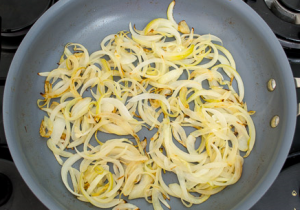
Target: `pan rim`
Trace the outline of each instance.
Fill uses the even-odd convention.
[[[9,113],[11,109],[10,102],[11,96],[14,94],[8,84],[12,84],[14,75],[16,75],[19,69],[19,60],[21,60],[28,47],[29,49],[29,44],[37,35],[39,28],[43,28],[43,23],[60,11],[70,3],[75,1],[68,0],[64,0],[58,2],[43,14],[33,26],[25,37],[14,57],[9,70],[4,91],[3,104],[3,118],[5,134],[7,138],[7,142],[15,164],[25,182],[36,196],[40,200],[49,208],[52,209],[63,208],[62,204],[57,202],[53,202],[47,191],[43,188],[41,188],[31,175],[27,167],[26,157],[20,155],[21,148],[18,147],[18,142],[13,140],[16,136],[12,129],[8,126],[11,122]],[[275,180],[281,169],[288,154],[292,142],[296,124],[296,112],[297,108],[296,103],[296,91],[294,86],[286,86],[287,92],[290,93],[286,96],[291,107],[288,112],[287,118],[290,119],[287,123],[287,129],[284,135],[286,142],[280,150],[269,169],[269,173],[266,173],[264,177],[261,178],[261,183],[248,194],[243,200],[236,204],[235,209],[248,209],[257,202],[268,189]],[[248,7],[248,12],[244,14],[251,17],[252,21],[264,28],[264,32],[269,38],[273,42],[274,56],[279,57],[284,57],[286,58],[281,64],[285,67],[286,75],[284,79],[290,84],[293,83],[293,77],[290,65],[282,48],[276,37],[261,17],[247,5],[242,1],[234,1],[233,6],[237,9]]]

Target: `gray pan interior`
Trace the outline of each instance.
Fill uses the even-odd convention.
[[[6,136],[11,153],[16,164],[25,181],[41,201],[50,209],[96,209],[92,205],[80,202],[67,191],[62,183],[60,175],[60,167],[46,145],[46,141],[39,136],[39,125],[44,113],[40,111],[36,105],[39,94],[43,89],[44,78],[37,76],[38,72],[49,71],[56,67],[63,50],[63,46],[69,42],[77,42],[83,44],[91,52],[99,50],[100,40],[109,34],[128,29],[129,22],[135,23],[138,29],[142,29],[149,20],[159,17],[166,17],[166,10],[170,1],[146,0],[112,0],[106,1],[92,0],[88,1],[74,0],[61,0],[42,16],[32,28],[22,43],[17,52],[10,68],[5,89],[3,111]],[[232,52],[237,64],[237,68],[243,79],[246,87],[245,98],[250,110],[254,110],[258,113],[253,117],[257,131],[257,141],[251,155],[245,161],[243,175],[238,183],[211,197],[208,201],[201,205],[201,209],[249,209],[265,192],[276,178],[288,153],[293,137],[296,119],[296,93],[290,66],[280,45],[272,32],[256,13],[249,8],[242,0],[177,0],[174,15],[177,22],[183,19],[200,34],[209,33],[219,36],[224,41],[224,46]],[[267,81],[273,77],[277,82],[277,89],[273,92],[268,92],[266,87]],[[270,127],[270,121],[273,115],[280,115],[280,125],[274,129]],[[178,199],[172,198],[170,202],[172,209],[185,209]],[[152,209],[151,205],[142,200],[133,201],[143,210]],[[195,204],[191,209],[200,209]]]

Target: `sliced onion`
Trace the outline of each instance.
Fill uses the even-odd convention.
[[[157,18],[149,22],[141,31],[129,24],[129,31],[122,31],[107,36],[101,41],[99,50],[90,54],[83,45],[76,43],[68,43],[56,69],[38,74],[45,78],[43,98],[37,101],[38,107],[47,114],[41,122],[40,135],[48,139],[47,145],[60,165],[62,181],[66,188],[81,201],[90,203],[100,208],[112,208],[116,210],[138,210],[137,206],[125,202],[120,196],[128,196],[128,199],[144,198],[147,202],[152,203],[154,209],[171,208],[166,199],[170,196],[179,198],[186,207],[205,202],[210,196],[224,190],[227,186],[237,183],[241,176],[244,160],[251,152],[254,147],[256,135],[255,126],[251,117],[256,112],[248,110],[248,106],[244,101],[245,87],[232,54],[224,47],[221,39],[211,34],[199,35],[183,20],[178,23],[174,20],[173,13],[175,1],[171,1],[167,11],[167,18]],[[138,135],[143,127],[149,130],[157,130],[150,140]],[[170,172],[179,179],[167,185],[164,181]],[[121,137],[104,141],[102,133],[116,134]],[[130,135],[135,139],[135,144],[123,136]],[[75,164],[78,160],[79,166]]]

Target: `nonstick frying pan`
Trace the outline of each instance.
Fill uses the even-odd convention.
[[[92,0],[88,1],[76,0],[61,0],[48,10],[33,26],[22,42],[12,62],[6,82],[4,97],[3,113],[6,138],[15,163],[25,181],[38,198],[50,209],[97,209],[93,206],[79,201],[69,193],[62,183],[60,175],[60,167],[46,145],[46,141],[39,136],[39,126],[44,113],[38,109],[36,102],[43,87],[44,78],[39,77],[36,73],[54,69],[63,51],[64,45],[69,42],[75,42],[83,44],[88,49],[90,53],[100,49],[100,42],[105,36],[123,30],[127,30],[129,22],[136,24],[137,29],[142,29],[148,21],[158,17],[166,17],[166,10],[170,1],[146,0]],[[174,16],[177,21],[184,20],[200,34],[211,33],[221,38],[225,46],[233,55],[237,65],[237,69],[244,81],[245,87],[245,99],[249,109],[257,111],[253,118],[257,132],[257,140],[251,155],[245,159],[243,174],[240,180],[234,185],[213,196],[200,206],[194,205],[190,209],[249,209],[265,193],[277,176],[287,156],[293,137],[297,115],[296,94],[293,76],[287,59],[282,48],[274,35],[264,21],[241,0],[178,0],[175,7]],[[172,209],[185,209],[179,199],[172,198],[170,202]],[[152,205],[142,200],[132,201],[142,209],[152,209]],[[273,92],[268,91],[267,82],[271,79],[275,79],[277,86]],[[270,127],[270,121],[275,116],[279,116],[280,122],[276,128]]]

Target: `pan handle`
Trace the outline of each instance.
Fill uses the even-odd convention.
[[[300,88],[300,77],[295,77],[294,79],[296,87],[296,88]],[[297,116],[299,116],[300,114],[300,104],[299,102],[298,107]]]

